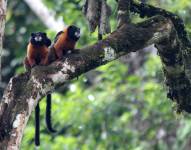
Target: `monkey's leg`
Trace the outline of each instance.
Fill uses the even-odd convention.
[[[55,49],[56,54],[59,60],[61,60],[63,57],[63,51],[60,49]]]
[[[48,54],[47,57],[41,59],[40,65],[48,65]]]
[[[28,60],[28,61],[31,67],[33,67],[37,64],[36,63],[35,59],[31,58],[29,59]]]

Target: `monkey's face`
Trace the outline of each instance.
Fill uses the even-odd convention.
[[[80,28],[77,27],[73,25],[72,25],[68,27],[68,34],[69,38],[75,41],[78,41],[80,37]]]
[[[33,45],[40,46],[46,45],[47,47],[51,45],[51,41],[50,40],[47,36],[46,33],[42,32],[37,32],[35,33],[31,33],[31,36],[30,41]]]

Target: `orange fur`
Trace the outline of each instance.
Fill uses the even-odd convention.
[[[69,51],[67,50],[73,50],[75,47],[76,41],[74,41],[70,39],[69,39],[67,35],[68,35],[68,28],[67,28],[63,31],[64,32],[60,34],[58,38],[58,39],[54,45],[56,55],[58,59],[62,59],[63,55]]]
[[[27,47],[27,60],[31,68],[32,67],[35,65],[47,65],[48,63],[48,50],[47,46],[43,45],[45,46],[38,46],[32,45],[30,42]]]

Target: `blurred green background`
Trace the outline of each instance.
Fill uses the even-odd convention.
[[[44,121],[45,115],[45,98],[40,102],[41,112],[41,143],[40,150],[135,150],[189,150],[191,146],[191,117],[187,114],[177,115],[173,108],[175,104],[166,98],[166,92],[160,59],[158,57],[154,48],[150,47],[122,58],[100,67],[79,77],[79,80],[75,79],[53,93],[53,104],[52,108],[53,126],[60,132],[52,135],[47,131]],[[3,66],[3,82],[0,87],[1,97],[3,89],[11,76],[24,72],[22,61],[26,53],[26,47],[31,32],[42,31],[47,32],[53,41],[56,32],[46,27],[42,21],[34,13],[25,2],[24,0],[15,0],[13,1],[8,1],[7,20],[5,32]],[[77,46],[79,48],[97,41],[97,33],[89,34],[87,23],[81,11],[84,1],[78,0],[43,0],[44,5],[51,11],[55,13],[55,17],[62,17],[65,24],[74,24],[80,27],[83,34]],[[164,8],[177,14],[182,18],[186,24],[187,30],[191,32],[191,0],[150,0],[148,3]],[[22,142],[21,149],[34,150],[34,113],[30,118],[25,130]],[[112,7],[113,14],[110,21],[112,26],[112,32],[116,28],[116,15],[117,5],[115,0],[108,0],[108,4]],[[140,21],[139,17],[135,14],[131,14],[134,22]]]

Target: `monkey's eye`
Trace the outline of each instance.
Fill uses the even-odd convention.
[[[33,39],[36,39],[34,40],[38,42],[42,41],[42,37],[41,36],[37,36]]]
[[[81,37],[80,36],[80,31],[77,31],[74,33],[77,38]]]

